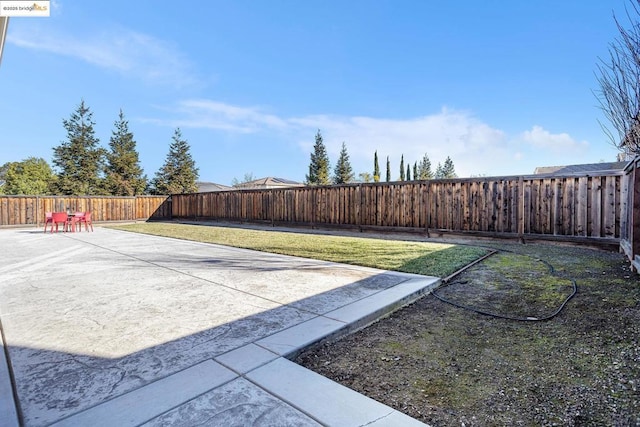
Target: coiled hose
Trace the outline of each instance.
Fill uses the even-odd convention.
[[[523,317],[497,314],[467,306],[450,300],[439,295],[436,289],[430,293],[440,301],[462,309],[468,310],[479,314],[501,319],[526,322],[537,321],[547,321],[557,316],[563,309],[569,301],[577,292],[577,285],[575,279],[569,278],[572,284],[572,292],[564,300],[554,312],[546,316],[540,317],[531,316]],[[447,277],[442,280],[445,286],[450,283],[452,279],[471,267],[483,261],[491,256],[501,252],[508,253],[512,253],[523,256],[528,256],[514,251],[489,249],[491,252]],[[553,266],[548,262],[541,259],[536,260],[546,265],[551,276],[558,277]]]

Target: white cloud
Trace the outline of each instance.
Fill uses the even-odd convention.
[[[459,176],[482,175],[486,176],[524,174],[531,173],[535,167],[551,163],[568,164],[580,157],[575,153],[588,147],[588,143],[576,141],[566,133],[552,134],[539,126],[512,136],[484,122],[468,112],[444,108],[438,113],[413,118],[391,119],[357,116],[311,115],[296,117],[280,117],[257,107],[243,107],[210,100],[194,99],[182,101],[167,111],[172,119],[145,119],[163,126],[190,128],[202,128],[225,132],[260,135],[259,140],[285,140],[299,147],[301,152],[307,153],[311,151],[316,132],[319,128],[331,159],[337,158],[342,142],[346,143],[352,164],[357,172],[372,169],[373,153],[377,150],[380,161],[380,166],[384,168],[386,157],[390,156],[393,178],[398,175],[400,158],[404,155],[405,165],[420,161],[425,153],[430,157],[433,169],[448,156],[452,158]],[[563,158],[559,152],[567,153]]]
[[[252,133],[261,131],[265,129],[284,129],[287,125],[286,121],[274,115],[262,111],[256,107],[239,107],[214,101],[194,99],[179,102],[176,111],[187,116],[186,118],[173,121],[172,126],[213,129],[231,131],[243,133]]]
[[[184,55],[177,48],[166,41],[141,33],[122,28],[113,28],[96,34],[86,35],[76,35],[47,31],[40,27],[20,27],[9,33],[7,41],[19,47],[53,53],[79,59],[88,63],[154,84],[167,84],[179,87],[195,84],[196,80],[192,75],[190,63]]]
[[[553,134],[539,126],[535,125],[532,129],[524,132],[520,135],[523,141],[537,148],[546,149],[556,152],[570,152],[579,151],[581,152],[587,148],[589,144],[585,141],[577,141],[568,134],[566,133]]]
[[[310,128],[320,128],[329,153],[335,157],[339,151],[342,141],[346,142],[353,164],[359,161],[361,168],[370,169],[373,156],[373,151],[377,151],[382,164],[389,155],[392,165],[392,175],[396,177],[399,159],[404,156],[405,164],[420,161],[426,152],[429,157],[435,170],[437,163],[442,163],[449,155],[453,160],[460,175],[487,173],[488,168],[478,162],[484,157],[486,163],[508,156],[506,135],[501,130],[493,128],[468,113],[444,109],[437,114],[407,119],[382,119],[366,117],[343,118],[339,117],[319,116],[291,119],[292,123]],[[301,144],[305,150],[309,150],[314,141],[308,137]]]
[[[243,107],[231,105],[215,101],[199,99],[191,99],[178,102],[176,106],[170,107],[156,107],[172,116],[168,119],[152,118],[140,118],[139,120],[146,123],[154,123],[161,126],[202,129],[207,129],[232,133],[249,134],[268,131],[286,131],[289,125],[285,120],[263,111],[257,107]]]

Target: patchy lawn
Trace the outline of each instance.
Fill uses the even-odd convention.
[[[363,330],[333,343],[321,343],[298,356],[297,362],[338,382],[433,426],[639,426],[640,422],[640,282],[638,274],[630,272],[628,262],[621,254],[577,247],[534,244],[501,244],[495,248],[509,250],[488,258],[463,273],[436,293],[459,305],[500,316],[515,317],[541,317],[552,314],[572,292],[572,279],[576,282],[578,291],[558,315],[547,321],[515,321],[481,314],[444,303],[430,295]]]

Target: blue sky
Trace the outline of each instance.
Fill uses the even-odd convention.
[[[93,112],[97,136],[106,148],[119,110],[123,110],[135,137],[144,172],[151,178],[164,162],[176,126],[190,145],[202,180],[229,185],[234,178],[272,176],[304,181],[316,131],[321,130],[333,166],[345,141],[355,173],[372,172],[374,150],[378,152],[383,175],[386,157],[390,156],[392,179],[398,178],[400,157],[412,164],[427,153],[434,167],[450,155],[459,176],[530,174],[538,166],[615,161],[616,152],[597,122],[605,120],[594,96],[598,58],[608,57],[607,45],[618,35],[612,15],[624,16],[625,0],[595,1],[462,0],[451,2],[428,0],[246,0],[193,2],[53,0],[49,18],[11,17],[0,72],[0,164],[36,156],[51,162],[53,148],[67,137],[62,125],[83,99]]]

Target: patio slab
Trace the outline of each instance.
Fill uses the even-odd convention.
[[[292,363],[285,358],[323,337],[359,328],[392,309],[407,303],[438,285],[438,278],[419,276],[125,232],[97,227],[94,232],[46,234],[34,229],[0,230],[0,245],[9,249],[0,268],[0,316],[7,360],[0,359],[0,424],[5,425],[43,426],[52,425],[189,425],[209,419],[215,425],[334,425],[334,418],[341,425],[384,424],[393,419],[394,425],[416,425],[417,421]],[[333,408],[348,395],[377,409],[356,414],[340,410],[341,416],[323,414],[324,408]],[[292,397],[296,388],[318,404],[317,408]],[[322,393],[314,393],[311,384],[321,384]],[[13,390],[17,401],[7,395],[7,390]]]

